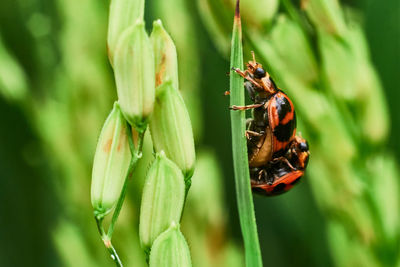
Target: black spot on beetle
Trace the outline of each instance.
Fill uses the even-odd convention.
[[[288,99],[287,96],[283,95],[279,97],[275,97],[277,113],[278,113],[279,120],[283,120],[287,114],[288,113],[292,111],[292,108]]]
[[[257,187],[253,187],[252,190],[253,192],[259,194],[264,195],[268,195],[266,191],[264,189]]]
[[[286,187],[286,184],[282,183],[281,183],[276,186],[274,188],[272,192],[274,194],[279,194],[284,192]]]
[[[273,154],[273,158],[280,157],[285,155],[287,151],[287,148],[283,148],[279,150],[274,152]]]
[[[277,125],[274,129],[274,135],[277,139],[278,140],[282,142],[289,141],[289,140],[293,134],[294,130],[295,130],[296,124],[295,120],[291,120],[286,124],[281,124]]]

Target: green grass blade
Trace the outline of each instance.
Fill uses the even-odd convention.
[[[245,134],[245,111],[237,111],[231,110],[231,117],[232,141],[235,180],[237,199],[240,221],[244,243],[245,251],[246,266],[251,267],[262,266],[262,262],[255,218],[253,202],[251,190],[248,165],[247,150]],[[243,68],[242,36],[239,8],[239,0],[238,0],[236,8],[233,28],[231,48],[231,68]],[[231,106],[234,105],[242,106],[245,104],[244,99],[243,78],[231,70],[230,79]]]

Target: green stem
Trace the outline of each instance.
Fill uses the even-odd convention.
[[[119,198],[109,227],[107,236],[111,240],[115,225],[122,207],[125,198],[128,182],[133,172],[136,167],[138,162],[142,156],[143,141],[145,132],[145,130],[139,133],[138,142],[138,146],[137,150],[134,146],[132,138],[132,130],[130,126],[128,125],[127,129],[128,133],[128,136],[132,157],[126,176],[122,190]]]
[[[246,267],[255,267],[262,266],[262,261],[259,243],[252,196],[249,173],[246,138],[245,137],[245,111],[232,111],[231,110],[231,117],[232,138],[233,158],[237,201],[241,228],[244,242],[246,263]],[[239,0],[238,0],[236,8],[233,30],[231,52],[231,68],[243,68],[242,36],[239,8]],[[243,79],[233,71],[231,71],[230,79],[231,105],[243,106],[245,102],[244,100]]]
[[[95,216],[96,223],[103,242],[105,246],[109,252],[112,259],[115,263],[117,267],[123,267],[122,263],[116,251],[111,242],[111,240],[106,234],[104,230],[102,222],[103,222],[103,217],[99,217]]]
[[[107,240],[109,241],[107,245],[106,244],[107,249],[109,252],[111,256],[111,257],[116,264],[117,267],[123,267],[122,263],[118,255],[111,242],[111,240]]]

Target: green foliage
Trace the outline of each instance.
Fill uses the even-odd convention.
[[[311,158],[306,177],[312,187],[315,199],[328,221],[327,230],[330,234],[329,239],[332,255],[338,266],[366,266],[395,265],[399,260],[394,248],[393,238],[398,241],[400,237],[398,230],[388,235],[386,227],[394,222],[399,223],[399,217],[390,218],[383,214],[389,199],[397,207],[400,201],[398,172],[396,167],[390,167],[381,163],[393,162],[392,152],[378,149],[387,138],[388,128],[388,114],[382,88],[368,54],[366,40],[358,22],[352,11],[347,11],[345,21],[344,8],[336,0],[326,1],[311,0],[302,2],[305,14],[293,6],[290,1],[283,1],[285,9],[268,27],[260,28],[251,24],[251,18],[243,17],[243,30],[245,38],[249,44],[248,50],[255,50],[260,62],[267,64],[267,69],[277,81],[278,86],[285,90],[295,103],[299,124],[298,129],[310,144]],[[381,184],[389,184],[392,189],[384,195],[377,194]],[[209,30],[218,45],[220,41],[211,26]],[[213,17],[215,25],[222,23],[222,18]],[[311,26],[304,18],[304,14],[312,21]]]
[[[198,162],[180,226],[190,249],[193,266],[244,266],[234,191],[232,158],[229,131],[229,97],[224,97],[223,92],[228,89],[229,55],[234,1],[210,0],[155,0],[146,2],[146,14],[131,6],[145,1],[120,1],[121,6],[112,8],[104,1],[33,0],[29,1],[0,1],[0,125],[0,166],[2,173],[0,180],[0,195],[4,204],[1,222],[2,246],[0,257],[0,266],[113,266],[112,262],[99,238],[91,213],[93,209],[89,197],[93,159],[99,134],[116,98],[115,84],[111,67],[107,61],[112,44],[118,41],[110,32],[119,34],[140,17],[146,22],[148,33],[154,19],[161,19],[177,49],[179,87],[192,121]],[[399,262],[399,160],[392,155],[398,153],[399,114],[396,107],[398,99],[398,58],[396,54],[399,37],[395,22],[397,17],[396,0],[368,2],[354,1],[351,8],[343,1],[302,1],[303,7],[294,5],[299,1],[249,0],[241,2],[245,59],[250,58],[250,51],[254,50],[258,59],[294,102],[298,117],[298,129],[310,143],[311,158],[304,182],[288,193],[276,198],[254,197],[261,246],[265,266],[397,266]],[[153,158],[151,138],[148,131],[145,138],[142,163],[134,172],[123,208],[113,235],[113,242],[125,266],[148,266],[139,239],[139,214],[143,180]],[[106,217],[104,223],[109,224],[112,218]]]

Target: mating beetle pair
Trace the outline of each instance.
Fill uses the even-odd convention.
[[[296,135],[296,116],[293,104],[287,95],[277,87],[275,83],[270,76],[255,59],[254,52],[252,52],[253,60],[247,63],[247,70],[233,69],[246,80],[244,86],[248,93],[251,99],[255,103],[245,106],[232,106],[231,109],[236,110],[242,110],[253,109],[253,115],[251,119],[248,119],[246,134],[249,159],[250,176],[253,191],[267,195],[278,195],[291,189],[299,180],[303,175],[309,159],[309,151],[308,144],[306,140]]]

